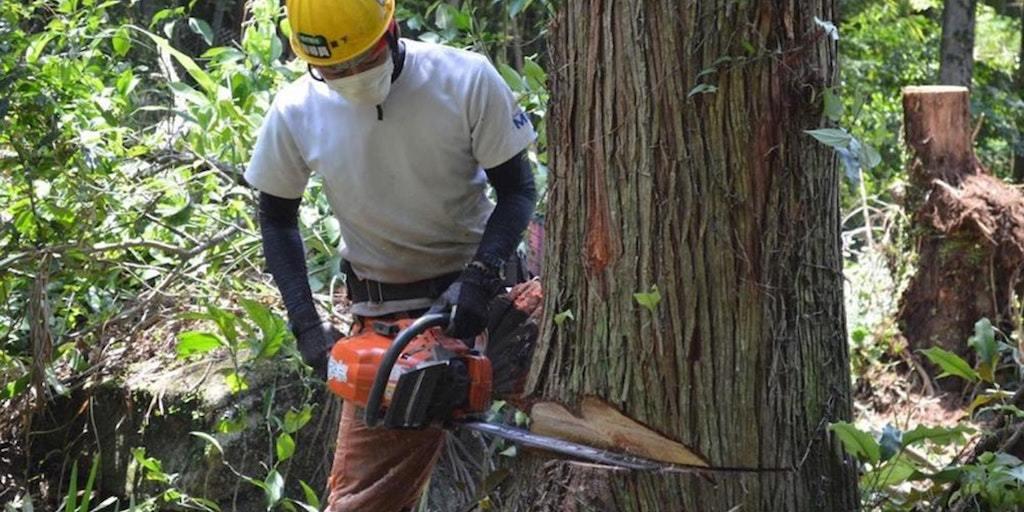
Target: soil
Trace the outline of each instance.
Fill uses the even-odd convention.
[[[854,409],[857,426],[880,432],[887,424],[891,424],[903,430],[908,430],[920,425],[951,427],[956,425],[966,415],[964,401],[959,393],[939,392],[932,394],[925,390],[917,374],[913,373],[903,365],[887,367],[875,367],[857,379],[855,386]]]

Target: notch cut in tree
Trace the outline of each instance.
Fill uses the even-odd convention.
[[[671,439],[626,416],[609,404],[595,397],[585,397],[580,405],[579,415],[574,414],[561,405],[551,402],[541,402],[533,405],[530,415],[532,421],[530,430],[537,434],[576,442],[590,446],[623,452],[653,460],[679,465],[709,467],[707,460],[688,447]]]
[[[993,176],[978,161],[973,152],[968,90],[964,87],[942,86],[906,87],[903,92],[906,142],[914,157],[909,172],[912,191],[907,196],[907,210],[913,212],[919,268],[902,296],[898,318],[900,327],[912,350],[937,346],[961,355],[967,355],[967,341],[977,320],[985,316],[1006,332],[1011,331],[1021,315],[1014,307],[1021,290],[1021,273],[1024,268],[1024,195]]]

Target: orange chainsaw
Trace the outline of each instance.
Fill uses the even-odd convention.
[[[481,416],[490,409],[493,379],[491,362],[485,355],[466,346],[463,342],[442,335],[440,330],[450,322],[450,315],[445,313],[429,313],[415,320],[368,321],[356,335],[341,339],[334,345],[328,365],[328,388],[347,402],[365,409],[364,421],[367,426],[390,428],[421,428],[429,426],[459,427],[502,438],[523,446],[632,470],[684,473],[742,473],[752,471],[773,471],[769,469],[709,467],[675,463],[601,449],[570,441],[538,434],[508,425],[483,421]]]
[[[367,320],[370,325],[354,336],[342,339],[334,345],[328,365],[328,387],[346,401],[365,408],[365,423],[372,427],[380,425],[389,428],[420,428],[432,424],[446,424],[454,420],[487,411],[491,403],[492,383],[492,368],[488,358],[459,341],[442,335],[440,329],[449,323],[449,314],[426,314],[417,320],[405,319],[386,321]]]

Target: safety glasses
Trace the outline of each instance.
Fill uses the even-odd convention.
[[[329,79],[339,78],[352,75],[374,67],[380,64],[389,47],[385,36],[380,41],[371,48],[362,54],[353,58],[340,63],[327,66],[310,66],[312,75],[312,68],[318,71],[322,78]],[[314,78],[317,78],[315,74],[313,74]]]

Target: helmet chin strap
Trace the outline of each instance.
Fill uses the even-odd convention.
[[[317,73],[314,73],[314,69],[312,65],[311,64],[307,62],[307,71],[310,76],[315,80],[321,82],[325,82],[324,78]]]
[[[400,41],[400,29],[396,21],[392,20],[391,25],[385,35],[392,54],[393,66],[391,81],[393,83],[398,79],[401,74],[404,67],[405,59],[405,46],[404,42]]]

